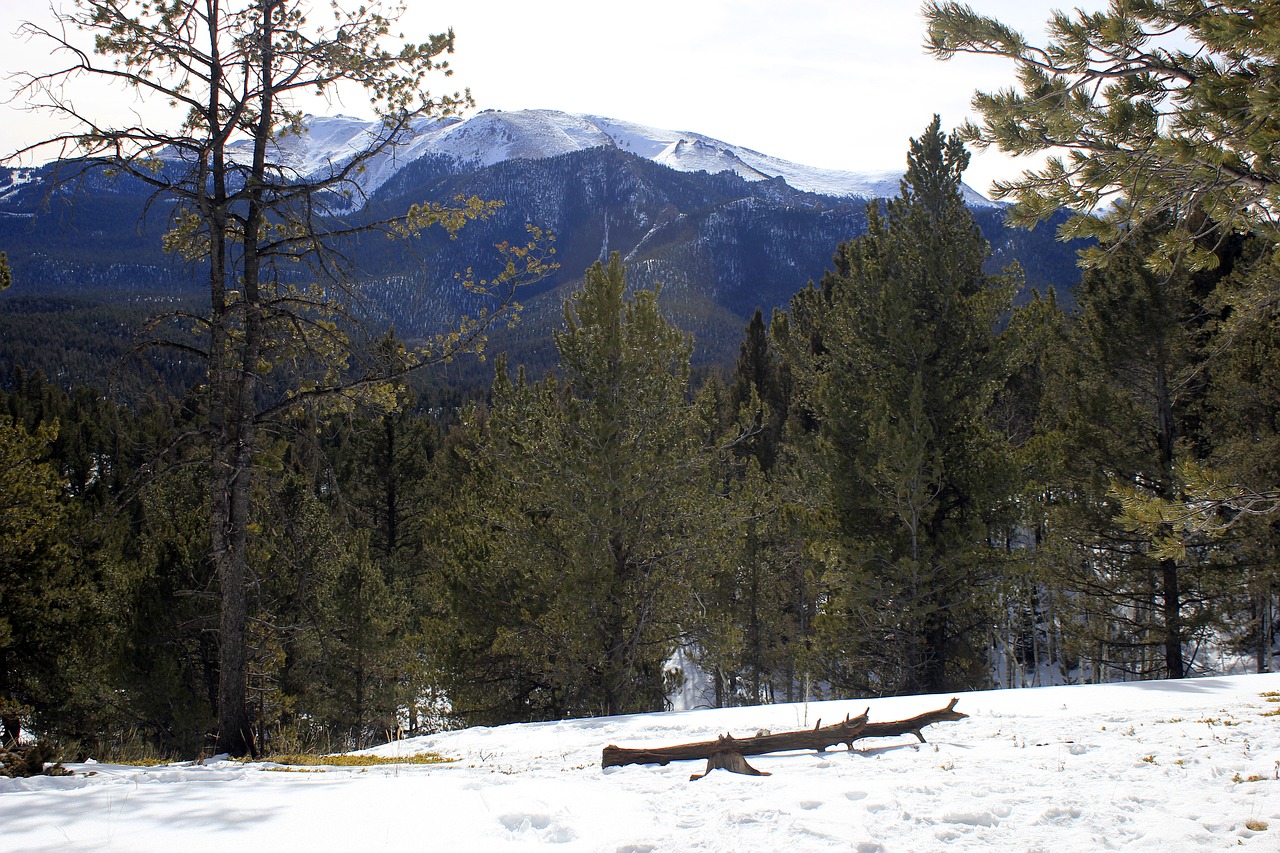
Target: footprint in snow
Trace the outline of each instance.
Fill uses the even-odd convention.
[[[523,833],[533,831],[542,841],[550,843],[566,843],[574,840],[574,833],[569,829],[554,822],[549,815],[541,813],[509,813],[500,816],[498,820],[506,829],[513,833]]]
[[[1036,822],[1042,825],[1048,824],[1059,825],[1071,822],[1080,818],[1082,814],[1082,810],[1075,807],[1065,807],[1056,806],[1048,808]]]
[[[946,813],[942,818],[942,822],[950,824],[957,824],[975,827],[995,827],[1003,818],[1008,817],[1010,811],[1007,807],[989,811],[962,811]]]

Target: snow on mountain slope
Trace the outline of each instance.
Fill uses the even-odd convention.
[[[431,118],[417,123],[403,143],[370,162],[358,180],[366,193],[372,193],[406,165],[431,154],[455,160],[459,169],[486,167],[512,159],[541,159],[598,147],[615,147],[682,172],[734,173],[751,182],[779,178],[797,190],[840,198],[886,198],[898,195],[901,172],[860,173],[811,167],[786,161],[693,132],[664,130],[615,119],[545,110],[503,111],[487,110],[469,118]],[[307,116],[303,134],[284,137],[280,143],[283,162],[303,176],[324,175],[348,162],[353,153],[368,144],[378,132],[378,124],[344,116],[328,117]],[[973,205],[992,206],[992,202],[966,186],[966,200]]]
[[[222,760],[144,767],[89,763],[67,765],[75,776],[0,780],[0,850],[222,853],[229,851],[561,851],[588,853],[657,853],[661,851],[922,853],[968,851],[1275,851],[1280,830],[1280,674],[962,693],[956,708],[969,718],[925,728],[926,745],[909,736],[855,741],[854,746],[751,757],[750,764],[773,775],[754,778],[718,770],[695,782],[706,761],[601,769],[603,746],[649,747],[712,739],[727,731],[743,737],[765,727],[775,733],[829,723],[869,710],[871,721],[899,720],[946,705],[947,696],[916,696],[628,716],[467,729],[396,742],[368,751],[386,758],[385,766],[288,772],[269,762],[243,763]],[[402,756],[430,750],[457,760],[434,767],[396,763]]]

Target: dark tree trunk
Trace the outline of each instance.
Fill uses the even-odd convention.
[[[605,670],[602,684],[605,716],[611,716],[636,710],[629,701],[635,694],[634,682],[637,675],[631,645],[639,638],[631,636],[639,629],[628,624],[626,607],[635,603],[625,601],[631,573],[628,549],[620,530],[615,529],[609,540],[609,557],[612,562],[613,588],[606,603],[607,615],[604,627],[606,649]],[[622,501],[615,498],[615,506]]]
[[[246,398],[251,400],[254,383],[246,376],[232,383],[222,404],[227,407],[224,435],[215,438],[219,445],[213,455],[211,524],[213,556],[220,592],[218,720],[218,749],[236,756],[256,754],[247,700],[248,652],[247,645],[248,605],[247,595],[248,579],[247,537],[251,499],[254,432],[251,420],[252,410],[246,408]]]
[[[7,705],[0,717],[0,748],[16,745],[21,731],[21,721],[13,705]],[[11,698],[10,692],[11,688],[7,658],[9,654],[0,650],[0,700],[6,700]]]
[[[384,490],[385,534],[385,555],[389,558],[394,555],[398,542],[398,515],[399,509],[398,500],[396,464],[396,444],[397,422],[395,413],[390,413],[383,416],[384,426],[385,453]]]
[[[221,429],[215,433],[211,526],[214,532],[214,556],[221,592],[218,747],[233,755],[256,754],[247,700],[248,551],[247,540],[252,493],[258,363],[263,351],[266,320],[261,289],[263,259],[259,243],[263,235],[266,155],[272,140],[274,52],[274,15],[280,0],[259,0],[262,20],[259,40],[263,53],[257,57],[263,82],[250,171],[245,175],[247,206],[243,221],[242,322],[241,341],[233,347],[228,341],[224,361],[215,367],[223,372],[222,387],[213,386],[214,406],[221,406]],[[225,305],[223,319],[229,320],[228,312],[238,307]],[[226,287],[224,278],[213,286]]]
[[[920,663],[918,674],[917,692],[926,694],[944,692],[948,690],[947,677],[948,628],[946,610],[936,604],[925,618],[921,637],[923,658]]]
[[[1186,673],[1183,652],[1183,635],[1181,619],[1181,600],[1178,565],[1171,559],[1161,560],[1163,617],[1165,625],[1165,639],[1164,643],[1167,677],[1176,679],[1185,677]]]
[[[1183,656],[1182,604],[1178,563],[1174,560],[1167,558],[1160,561],[1161,577],[1161,602],[1165,633],[1164,645],[1167,678],[1182,679],[1186,674]],[[1165,347],[1161,346],[1158,353],[1156,381],[1157,401],[1157,431],[1160,462],[1163,480],[1162,497],[1173,499],[1173,470],[1177,437],[1177,424],[1174,413],[1172,395],[1167,376]]]
[[[1256,672],[1262,673],[1270,671],[1270,654],[1272,642],[1272,600],[1269,585],[1261,591],[1254,593],[1251,597],[1253,621],[1256,628],[1255,644],[1256,666]]]

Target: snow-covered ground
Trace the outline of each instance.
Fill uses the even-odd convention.
[[[509,851],[543,849],[616,853],[647,851],[937,851],[1280,850],[1280,673],[1164,682],[1058,687],[962,694],[957,708],[971,717],[925,729],[930,742],[919,746],[911,736],[856,743],[857,748],[755,757],[750,763],[772,776],[750,777],[717,771],[697,782],[703,762],[600,769],[603,746],[657,746],[707,739],[727,730],[742,735],[809,727],[869,708],[872,721],[900,719],[945,706],[947,697],[909,697],[687,712],[471,729],[393,743],[372,751],[390,759],[429,749],[457,759],[453,764],[275,773],[270,765],[214,761],[201,766],[138,768],[100,764],[70,765],[75,777],[0,780],[0,851]]]

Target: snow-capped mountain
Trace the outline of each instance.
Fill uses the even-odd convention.
[[[432,228],[406,245],[383,239],[355,239],[333,249],[350,262],[343,273],[361,293],[371,328],[392,326],[404,337],[434,334],[476,308],[453,275],[470,268],[482,279],[500,271],[495,245],[524,244],[530,224],[555,235],[557,270],[519,296],[525,312],[516,330],[496,332],[491,348],[508,351],[511,361],[539,369],[555,357],[550,334],[562,320],[561,306],[591,264],[620,252],[633,288],[661,287],[664,311],[695,338],[698,361],[732,365],[745,323],[756,309],[785,308],[795,292],[823,275],[838,244],[865,232],[868,202],[898,195],[899,175],[831,171],[795,164],[694,133],[666,131],[620,120],[534,109],[423,120],[401,142],[354,174],[361,191],[350,193],[343,226],[378,220],[422,203],[449,205],[460,195],[503,202],[487,219],[470,223],[452,239]],[[20,171],[0,167],[0,247],[7,251],[17,282],[0,299],[53,296],[114,302],[206,298],[199,269],[162,249],[170,207],[147,183],[69,162]],[[991,245],[993,270],[1019,260],[1029,289],[1054,286],[1065,299],[1078,276],[1074,246],[1057,242],[1053,226],[1029,232],[1008,227],[1003,208],[969,192],[973,217]],[[366,121],[338,116],[306,118],[299,133],[282,137],[275,161],[288,175],[320,177],[342,166],[382,128]],[[303,263],[274,270],[284,281],[302,281],[312,269]]]
[[[369,163],[357,180],[366,194],[373,194],[404,167],[426,156],[442,157],[455,163],[458,171],[470,171],[512,160],[538,160],[596,148],[615,148],[681,172],[731,173],[751,182],[781,179],[794,190],[836,198],[869,200],[896,196],[902,172],[863,173],[815,168],[777,158],[693,132],[665,130],[616,119],[546,110],[499,111],[487,110],[465,119],[456,117],[424,119],[414,124],[403,140]],[[301,134],[290,134],[279,141],[282,161],[304,177],[329,174],[378,137],[380,124],[340,115],[330,117],[306,116]],[[966,186],[966,201],[973,206],[995,206],[980,194]]]

